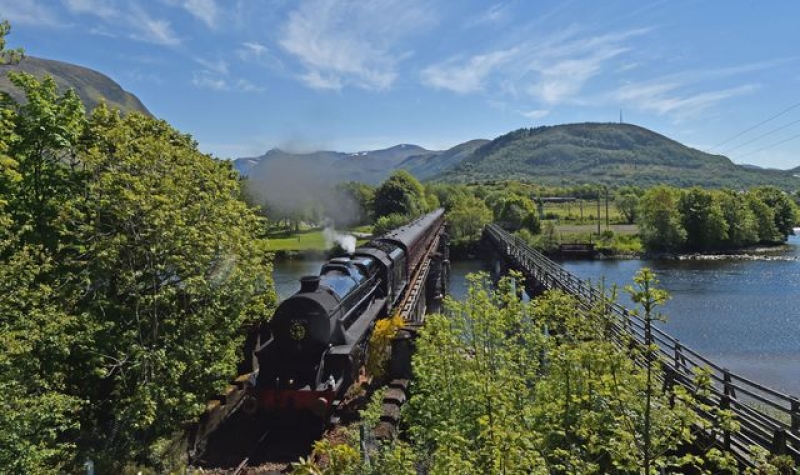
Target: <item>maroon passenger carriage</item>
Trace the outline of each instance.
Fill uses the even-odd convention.
[[[259,329],[261,345],[254,350],[259,369],[252,374],[255,381],[250,393],[249,409],[275,413],[309,413],[324,419],[355,379],[364,362],[368,341],[376,320],[392,315],[407,289],[411,277],[443,225],[444,210],[438,209],[359,248],[352,255],[333,258],[323,265],[319,275],[302,277],[300,290],[280,304],[270,322]]]

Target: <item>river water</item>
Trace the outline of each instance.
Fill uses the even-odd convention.
[[[637,260],[567,261],[561,263],[567,270],[581,278],[597,283],[603,278],[606,286],[617,285],[621,288],[631,283],[636,272],[645,266],[655,270],[661,286],[670,293],[671,298],[662,309],[668,321],[661,327],[686,345],[734,372],[777,389],[800,395],[800,236],[790,236],[789,245],[779,251],[765,254],[751,260],[732,258],[709,260]],[[274,278],[277,291],[281,299],[299,290],[299,276],[318,273],[323,260],[287,260],[275,263]],[[482,260],[452,262],[451,271],[451,296],[462,299],[466,293],[465,275],[487,269]],[[620,291],[619,303],[632,307],[629,297]]]
[[[779,251],[757,257],[752,260],[732,258],[713,260],[566,261],[561,263],[566,269],[578,277],[596,282],[604,277],[606,285],[624,286],[631,283],[634,275],[641,268],[648,267],[655,271],[661,286],[670,293],[671,298],[661,310],[668,320],[660,326],[684,344],[732,371],[775,388],[800,395],[800,236],[790,236],[788,246]],[[630,297],[620,291],[619,303],[631,307]]]

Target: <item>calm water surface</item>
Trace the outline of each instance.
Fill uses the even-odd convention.
[[[635,273],[644,266],[655,270],[662,286],[673,296],[662,309],[668,320],[661,327],[688,346],[735,372],[778,389],[800,395],[800,237],[792,236],[786,249],[759,260],[675,260],[643,261],[568,261],[561,264],[578,277],[596,282],[604,279],[607,286],[615,284],[621,287],[630,284]],[[283,299],[299,289],[299,276],[318,273],[323,260],[290,260],[275,263],[274,278],[279,297]],[[481,260],[453,262],[451,270],[451,296],[462,299],[466,293],[465,275],[489,269]],[[630,307],[628,295],[620,295],[620,302]]]
[[[661,327],[685,344],[731,370],[755,380],[800,396],[800,236],[791,236],[787,248],[758,260],[725,260],[591,261],[561,262],[565,268],[579,277],[596,282],[604,278],[607,285],[615,284],[622,286],[630,284],[635,273],[644,266],[655,270],[661,287],[671,293],[671,298],[662,309],[668,320]],[[621,295],[619,301],[627,306],[631,305],[628,295]]]

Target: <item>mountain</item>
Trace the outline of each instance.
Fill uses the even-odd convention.
[[[489,143],[489,140],[481,139],[476,139],[455,146],[447,150],[438,152],[410,156],[398,165],[397,168],[406,169],[420,180],[426,180],[446,170],[453,168],[473,153],[481,146]]]
[[[358,181],[375,184],[382,181],[401,163],[411,156],[425,157],[436,153],[415,145],[403,144],[385,149],[352,153],[329,151],[320,151],[308,153],[293,153],[274,148],[261,156],[234,159],[234,167],[241,173],[250,177],[254,181],[276,176],[286,176],[291,173],[330,182],[347,181]]]
[[[61,91],[65,90],[71,87],[77,92],[88,112],[92,110],[104,99],[109,106],[117,108],[123,111],[136,111],[149,115],[149,111],[136,96],[128,92],[106,75],[84,67],[58,61],[27,56],[16,64],[0,65],[0,90],[10,93],[12,97],[19,101],[24,98],[23,93],[11,83],[8,77],[8,71],[23,71],[40,78],[47,74],[53,77]]]
[[[635,125],[612,123],[580,123],[515,130],[482,145],[453,168],[441,171],[432,179],[453,182],[469,182],[512,179],[529,180],[547,184],[598,183],[648,186],[662,183],[685,187],[693,186],[738,188],[769,184],[786,189],[796,189],[800,184],[800,180],[788,171],[761,169],[736,165],[725,156],[709,154],[686,146],[657,133]]]
[[[270,176],[285,176],[290,173],[306,176],[314,175],[322,179],[335,182],[342,181],[358,181],[374,184],[383,182],[393,170],[405,169],[421,180],[425,180],[441,172],[452,168],[472,154],[478,148],[490,141],[478,138],[455,146],[447,150],[433,151],[411,144],[401,144],[385,149],[352,153],[329,151],[321,151],[306,153],[293,153],[274,148],[261,156],[240,158],[233,161],[234,167],[242,174],[250,177],[252,181],[263,180]]]

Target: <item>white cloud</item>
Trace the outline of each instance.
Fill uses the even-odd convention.
[[[259,86],[244,78],[237,79],[229,78],[229,72],[227,63],[223,60],[211,61],[205,60],[201,58],[194,59],[200,64],[205,67],[205,69],[194,72],[191,83],[197,88],[224,91],[235,90],[240,92],[253,93],[260,93],[266,90],[264,87]]]
[[[245,92],[260,93],[265,92],[266,88],[256,85],[245,79],[239,79],[236,83],[236,87],[238,91]]]
[[[538,109],[537,110],[523,111],[522,110],[518,111],[521,115],[525,117],[530,119],[534,119],[534,120],[543,118],[549,114],[550,110]]]
[[[786,64],[787,59],[776,59],[733,66],[694,70],[679,71],[662,77],[641,82],[624,84],[613,91],[605,98],[605,102],[613,102],[646,111],[654,112],[659,115],[670,115],[678,119],[683,119],[696,115],[713,106],[728,99],[750,93],[760,88],[759,84],[746,84],[719,89],[720,81],[747,73],[764,70]],[[706,87],[707,90],[703,91],[703,84],[714,84]]]
[[[476,92],[483,89],[485,80],[496,68],[515,58],[517,51],[513,50],[497,51],[486,54],[473,56],[463,63],[460,59],[451,59],[442,64],[427,66],[421,73],[424,84],[434,88],[445,89],[461,94]]]
[[[626,48],[606,47],[600,47],[596,51],[578,53],[583,57],[569,58],[547,58],[541,61],[534,60],[532,64],[533,68],[539,75],[539,79],[529,86],[526,91],[546,104],[557,104],[578,95],[588,81],[600,72],[606,60],[610,59],[626,51]]]
[[[57,26],[61,24],[57,16],[54,11],[34,0],[27,0],[23,1],[17,0],[0,0],[0,18],[7,20],[14,26],[15,25],[48,26]]]
[[[683,86],[679,83],[651,83],[649,84],[629,84],[618,89],[613,95],[615,100],[625,103],[642,110],[651,111],[661,115],[670,114],[678,118],[686,118],[697,114],[727,99],[749,93],[759,89],[758,85],[750,84],[719,90],[692,94],[686,93],[681,94],[677,90]]]
[[[219,11],[214,0],[185,0],[182,5],[184,9],[205,23],[210,29],[215,29]]]
[[[88,31],[93,34],[114,37],[123,35],[135,40],[166,46],[177,46],[183,41],[173,31],[170,21],[152,17],[137,3],[130,3],[126,4],[109,0],[63,0],[64,6],[74,15],[92,15],[102,20],[104,24],[96,25]]]
[[[301,78],[310,88],[320,90],[340,90],[343,86],[341,78],[335,75],[331,75],[324,77],[321,75],[319,71],[310,71],[300,76]]]
[[[299,61],[306,71],[299,76],[310,88],[323,89],[340,89],[348,84],[368,90],[385,90],[390,88],[397,76],[396,65],[409,54],[398,47],[400,39],[414,31],[431,24],[433,18],[423,7],[397,0],[381,0],[366,2],[340,2],[333,0],[311,0],[289,13],[288,20],[281,30],[280,46]]]
[[[135,24],[138,28],[138,32],[131,35],[131,38],[165,46],[175,46],[181,44],[181,40],[176,35],[172,29],[171,24],[168,20],[150,18],[143,11]]]
[[[191,83],[196,87],[203,89],[210,89],[220,91],[228,90],[229,86],[226,79],[215,76],[207,71],[194,72]]]
[[[160,86],[165,84],[165,80],[163,76],[153,72],[152,70],[143,71],[138,68],[134,68],[136,69],[129,70],[123,73],[129,80],[134,81],[140,83],[145,83],[154,84]]]
[[[422,74],[423,83],[431,87],[448,89],[458,93],[472,93],[487,89],[490,84],[494,86],[493,90],[502,90],[516,96],[521,91],[543,103],[553,105],[568,101],[577,101],[577,97],[591,79],[601,73],[610,61],[628,51],[627,41],[631,38],[646,33],[646,29],[629,30],[621,33],[581,36],[578,28],[573,27],[558,32],[548,37],[528,40],[512,48],[499,49],[467,58],[454,58],[426,67]]]
[[[265,55],[268,51],[268,48],[264,45],[260,43],[256,42],[246,42],[242,43],[242,50],[244,54],[252,55],[258,57]]]
[[[509,19],[510,15],[511,3],[500,3],[493,5],[473,18],[466,22],[466,26],[470,27],[503,23]]]
[[[236,49],[235,54],[242,62],[253,63],[275,70],[283,70],[284,66],[280,59],[272,53],[266,45],[256,42],[243,42],[240,48]]]
[[[195,61],[200,64],[209,71],[221,75],[227,75],[229,71],[228,70],[228,63],[221,59],[215,61],[207,60],[200,58],[196,58]]]
[[[67,9],[73,13],[78,14],[89,14],[108,20],[119,17],[121,16],[121,12],[118,8],[118,5],[106,0],[64,0],[64,3]]]

